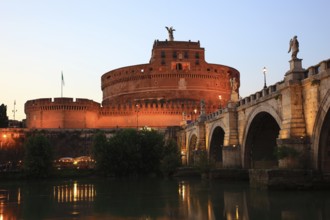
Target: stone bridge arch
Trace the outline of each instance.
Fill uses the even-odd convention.
[[[324,97],[320,105],[315,121],[313,129],[312,142],[311,146],[312,156],[312,164],[313,168],[320,170],[325,173],[330,173],[330,89]]]
[[[276,140],[282,127],[282,121],[280,116],[278,112],[274,107],[264,102],[262,106],[257,106],[247,117],[246,123],[244,126],[243,138],[242,143],[242,153],[241,155],[243,168],[268,168],[272,167],[277,166],[277,159],[274,154],[274,152],[276,145]]]
[[[217,166],[218,167],[222,167],[223,159],[223,152],[222,154],[223,147],[228,141],[225,140],[226,134],[226,129],[225,125],[222,120],[220,120],[213,123],[208,136],[208,140],[207,147],[209,158],[215,162]]]

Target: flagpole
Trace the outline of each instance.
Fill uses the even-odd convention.
[[[61,97],[63,97],[63,86],[64,80],[63,75],[63,71],[61,71]]]

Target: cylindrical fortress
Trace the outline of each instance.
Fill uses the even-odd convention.
[[[234,78],[239,85],[239,73],[236,69],[226,66],[215,64],[208,64],[204,58],[204,48],[201,48],[199,42],[167,41],[155,41],[152,52],[152,56],[150,60],[149,64],[144,64],[120,68],[106,73],[101,78],[103,97],[102,105],[106,106],[112,103],[135,103],[141,100],[164,100],[164,102],[178,100],[189,100],[197,102],[204,100],[207,106],[225,106],[230,97],[231,91],[230,79]]]
[[[160,41],[156,40],[153,46],[151,58],[149,63],[124,67],[110,71],[101,76],[101,85],[103,96],[102,105],[91,100],[66,98],[44,99],[29,100],[25,103],[26,123],[28,128],[97,128],[142,127],[165,128],[171,126],[179,126],[184,122],[197,119],[200,113],[202,104],[204,113],[210,113],[225,107],[231,96],[233,88],[238,94],[240,74],[237,70],[227,66],[216,64],[210,64],[205,61],[204,48],[200,48],[200,42],[182,41]],[[235,77],[235,86],[231,83]]]

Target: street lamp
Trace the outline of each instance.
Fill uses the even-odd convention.
[[[139,104],[137,104],[136,103],[135,108],[136,106],[135,111],[137,115],[136,118],[137,122],[136,120],[137,128],[138,131],[138,118],[139,108]]]
[[[6,143],[7,135],[5,134],[3,134],[0,141],[0,146],[1,150],[3,146],[3,143]]]
[[[267,86],[266,85],[266,74],[267,70],[265,66],[263,69],[264,79],[264,90]]]
[[[197,110],[195,107],[194,111],[195,117],[195,121],[197,117],[196,118]]]
[[[223,96],[219,95],[219,109],[222,109],[222,97]]]

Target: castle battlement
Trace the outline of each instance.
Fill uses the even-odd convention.
[[[192,100],[172,100],[168,101],[164,100],[139,100],[133,103],[111,103],[106,106],[100,108],[100,115],[113,114],[122,114],[123,111],[129,113],[134,112],[149,113],[153,113],[157,112],[163,114],[190,114],[194,113],[195,109],[198,113],[200,110],[200,103]],[[218,106],[207,105],[206,112],[212,112],[216,110]]]
[[[193,48],[197,49],[200,48],[200,43],[199,41],[195,42],[188,40],[190,41],[169,41],[167,40],[163,41],[155,40],[153,46],[153,48],[162,47],[160,48],[173,47],[178,48],[182,47],[187,48]]]
[[[25,110],[62,110],[81,110],[94,109],[98,109],[100,106],[100,104],[92,100],[80,98],[75,99],[71,98],[53,98],[55,99],[49,98],[44,98],[40,99],[30,100],[25,103]]]

